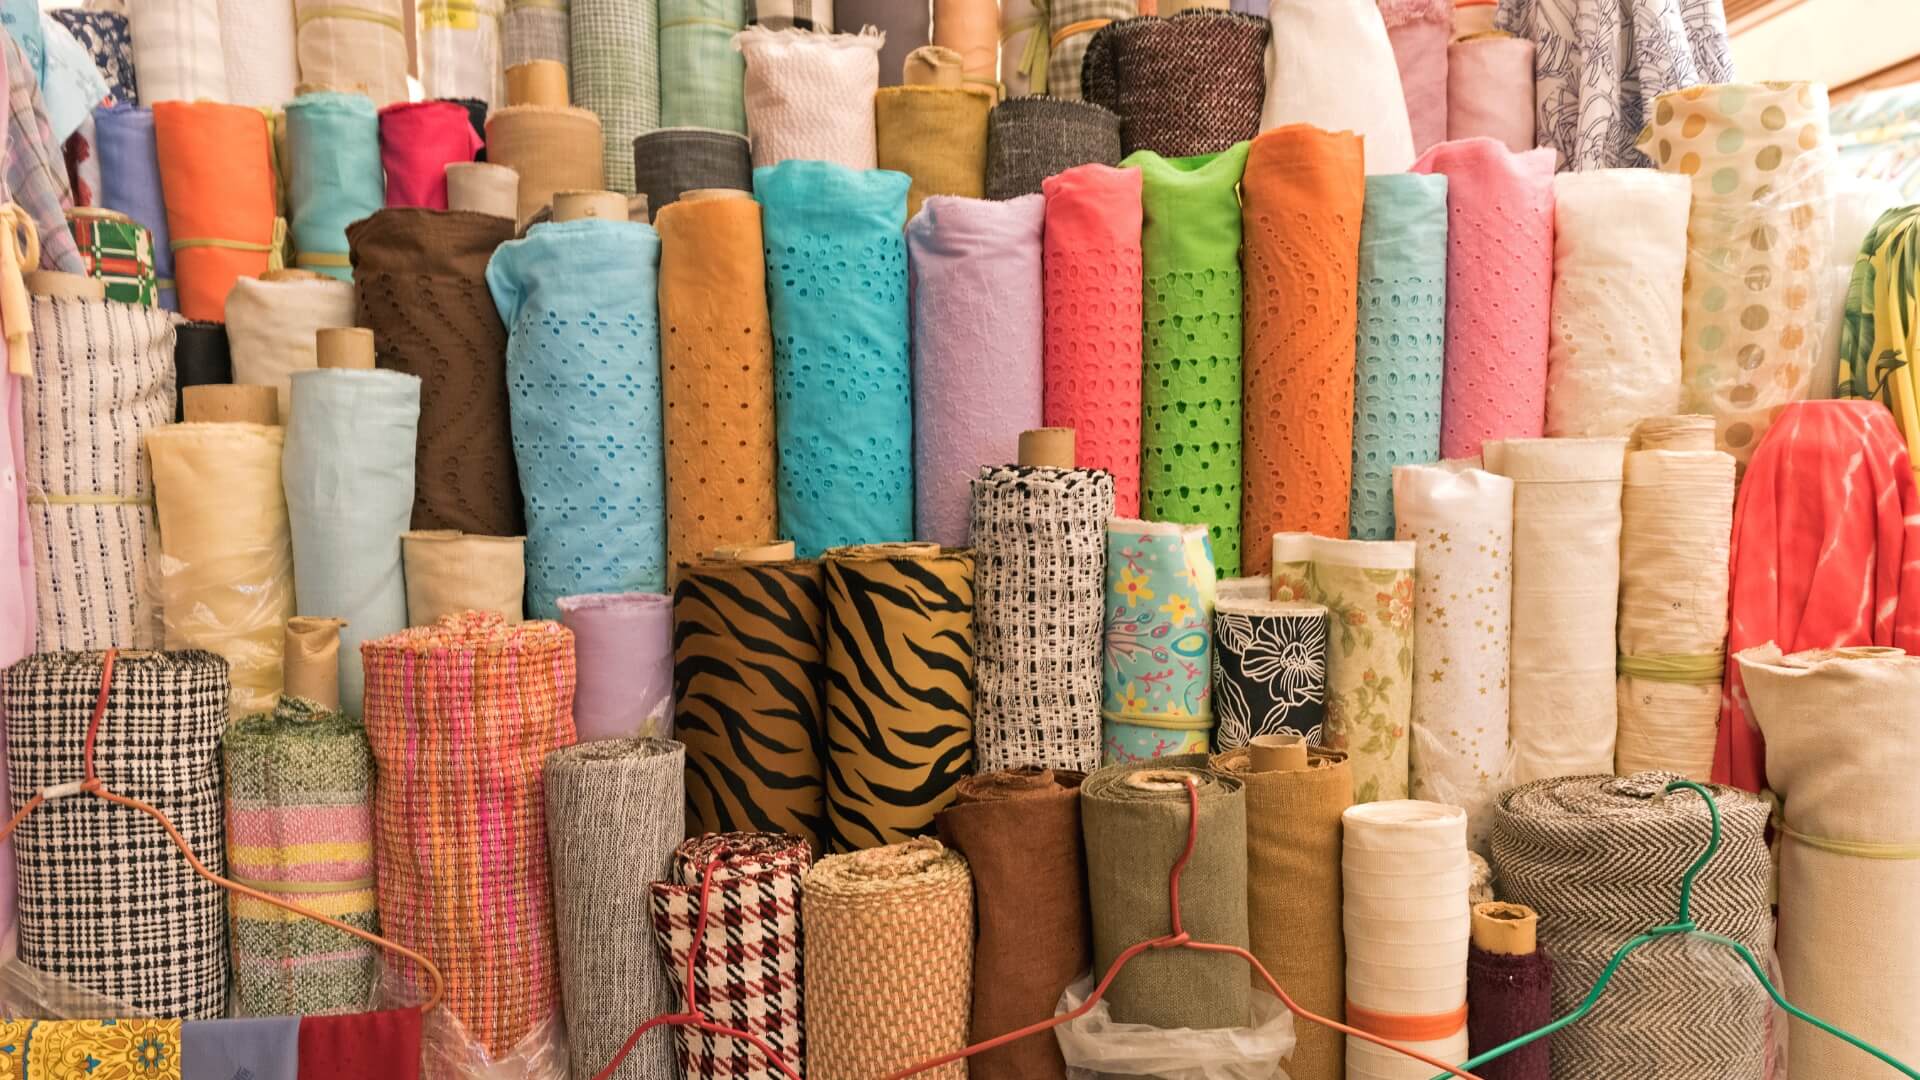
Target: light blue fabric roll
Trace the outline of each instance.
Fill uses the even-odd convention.
[[[288,192],[291,231],[297,266],[345,281],[352,281],[346,227],[382,208],[385,200],[385,184],[380,155],[378,119],[371,99],[361,94],[318,92],[299,96],[286,105]]]
[[[506,366],[512,438],[527,518],[527,601],[533,618],[557,618],[559,597],[589,593],[666,591],[664,441],[658,310],[655,292],[661,240],[651,225],[595,219],[535,225],[524,239],[502,244],[492,256],[485,276],[509,337]]]
[[[402,573],[401,534],[409,529],[414,497],[415,459],[421,388],[418,377],[387,370],[317,369],[293,374],[282,471],[293,549],[297,614],[346,619],[340,654],[341,704],[348,713],[359,716],[365,686],[359,644],[407,627],[406,593]]]
[[[893,170],[854,170],[827,162],[793,160],[754,170],[754,193],[762,206],[775,377],[778,464],[777,503],[783,536],[793,540],[801,557],[815,557],[832,546],[912,540],[914,492],[907,269],[904,233],[909,177]]]
[[[146,227],[152,238],[160,306],[169,311],[179,310],[174,283],[174,260],[163,200],[152,109],[121,103],[94,109],[97,146],[101,167],[100,205],[125,214]]]
[[[1439,459],[1442,380],[1444,364],[1447,245],[1446,177],[1438,175],[1386,174],[1366,177],[1359,262],[1356,384],[1350,526],[1355,539],[1382,540],[1394,538],[1392,471],[1395,465],[1430,463]]]

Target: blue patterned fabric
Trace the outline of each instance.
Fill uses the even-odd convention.
[[[131,35],[127,16],[117,12],[88,10],[70,7],[55,9],[47,14],[62,24],[90,54],[96,67],[107,83],[110,96],[117,102],[136,103],[138,98]]]
[[[39,0],[0,0],[0,24],[19,47],[34,75],[35,81],[43,84],[46,70],[44,37]]]
[[[174,263],[158,167],[154,124],[151,109],[123,103],[95,109],[97,150],[101,166],[100,206],[124,213],[147,228],[152,237],[156,273],[160,286],[160,307],[170,311],[179,310],[174,285]]]
[[[290,229],[298,267],[351,282],[346,226],[379,211],[385,203],[385,185],[380,154],[378,119],[371,99],[362,94],[319,92],[298,96],[286,106]]]
[[[56,143],[64,144],[111,92],[105,77],[99,70],[89,49],[61,24],[47,16],[43,27],[45,38],[45,74],[42,80],[42,93],[50,131]]]

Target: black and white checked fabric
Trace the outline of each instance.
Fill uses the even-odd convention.
[[[53,799],[25,818],[14,836],[18,877],[20,960],[153,1016],[211,1020],[225,1015],[229,976],[226,894],[197,877],[157,822],[131,809],[86,796]],[[96,773],[110,790],[148,803],[167,815],[206,867],[223,874],[225,866],[219,743],[228,718],[229,664],[215,653],[191,651],[120,654],[95,749]],[[85,736],[101,680],[103,653],[37,653],[17,663],[0,680],[14,813],[37,791],[84,778]]]
[[[833,0],[749,0],[750,23],[775,30],[796,29],[829,32],[834,31]],[[909,0],[898,0],[904,4]]]

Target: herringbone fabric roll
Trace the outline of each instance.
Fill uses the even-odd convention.
[[[1265,58],[1269,29],[1265,19],[1211,10],[1192,10],[1165,20],[1153,15],[1124,20],[1096,32],[1086,51],[1082,72],[1084,100],[1112,109],[1119,117],[1123,154],[1145,149],[1171,158],[1220,152],[1259,133],[1261,106],[1265,96]]]

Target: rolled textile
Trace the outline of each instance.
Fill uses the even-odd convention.
[[[522,621],[524,586],[524,537],[471,536],[455,530],[414,530],[402,534],[401,541],[409,626],[430,626],[444,616],[471,610],[496,613],[509,623]]]
[[[570,59],[568,0],[507,0],[502,18],[504,66],[509,68],[536,60],[548,60],[564,64]],[[506,103],[496,99],[495,108]]]
[[[189,386],[226,384],[234,381],[227,328],[219,322],[181,322],[176,325],[176,341],[174,359],[176,394],[174,415],[176,420],[184,419],[183,400],[184,390]]]
[[[920,0],[905,3],[898,0],[834,0],[834,22],[849,32],[856,32],[867,26],[877,27],[885,36],[885,43],[879,54],[879,86],[892,86],[901,84],[903,67],[908,54],[931,43],[931,3]]]
[[[1244,784],[1247,815],[1247,874],[1250,951],[1300,1006],[1324,1017],[1343,1018],[1346,996],[1341,874],[1342,814],[1353,802],[1353,781],[1345,752],[1315,748],[1310,751],[1308,769],[1274,772],[1257,768],[1247,747],[1212,758],[1214,771],[1236,777]],[[1345,1065],[1345,1036],[1317,1023],[1298,1026],[1294,1051],[1286,1061],[1289,1076],[1340,1077]]]
[[[1350,133],[1330,133],[1302,124],[1269,129],[1251,143],[1241,191],[1245,317],[1243,356],[1244,461],[1242,534],[1254,539],[1296,530],[1345,539],[1349,531],[1352,482],[1358,268],[1365,186],[1361,139]],[[1244,574],[1267,572],[1270,552],[1265,543],[1249,542],[1241,559]]]
[[[525,105],[496,110],[487,120],[486,139],[489,161],[509,167],[519,175],[517,219],[521,225],[529,221],[538,210],[549,205],[555,192],[566,190],[600,190],[606,187],[600,122],[594,114],[580,108]]]
[[[822,571],[819,562],[746,563],[706,558],[684,567],[675,588],[672,611],[674,660],[674,729],[687,748],[687,824],[693,833],[751,829],[794,833],[819,852],[829,844],[825,796],[824,652],[826,640]]]
[[[484,141],[486,120],[490,112],[489,102],[483,99],[468,97],[449,97],[441,100],[461,106],[465,112],[469,127],[476,140]],[[474,160],[484,162],[486,158],[483,144],[475,152]]]
[[[633,148],[637,189],[646,196],[652,214],[657,218],[661,211],[678,200],[685,191],[700,189],[729,188],[752,192],[753,171],[748,139],[744,134],[729,131],[689,128],[661,128],[636,138]]]
[[[778,515],[782,530],[808,558],[837,545],[910,539],[913,531],[913,444],[906,247],[903,232],[909,178],[897,172],[850,170],[828,162],[795,162],[755,171],[755,194],[762,206],[773,352],[778,448]],[[835,262],[849,252],[859,252],[861,274],[844,275]]]
[[[381,918],[385,936],[429,957],[445,977],[446,1005],[476,1043],[496,1059],[514,1047],[559,1009],[560,983],[541,764],[550,752],[573,743],[574,662],[571,633],[553,622],[506,623],[493,613],[470,612],[367,642],[362,647],[367,673],[366,728],[376,766],[376,846]],[[415,993],[425,989],[421,971],[403,966],[387,976]],[[620,832],[624,845],[637,846],[643,831],[633,827]],[[570,859],[561,856],[562,882],[573,885]],[[517,926],[514,934],[494,935],[486,927]],[[580,824],[571,816],[558,823],[561,829]],[[466,852],[462,860],[443,857],[449,851]]]
[[[1262,63],[1269,27],[1260,19],[1223,12],[1196,10],[1165,19],[1152,15],[1123,20],[1095,32],[1085,52],[1082,94],[1085,100],[1111,110],[1118,116],[1123,154],[1149,150],[1170,158],[1217,153],[1258,134],[1260,105],[1264,90]]]
[[[1809,381],[1808,400],[1826,400],[1840,395],[1839,369],[1846,364],[1852,377],[1854,367],[1843,354],[1842,345],[1849,335],[1846,311],[1851,294],[1851,281],[1865,242],[1883,213],[1902,203],[1898,187],[1886,180],[1839,177],[1831,194],[1833,202],[1833,240],[1826,287],[1820,293],[1824,310],[1820,343]],[[1852,334],[1853,349],[1871,346],[1870,319]],[[1855,303],[1866,301],[1863,294]]]
[[[1509,782],[1509,654],[1513,608],[1515,483],[1510,479],[1460,461],[1402,467],[1394,475],[1396,536],[1417,549],[1412,649],[1415,660],[1409,751],[1410,793],[1418,799],[1459,806],[1468,811],[1467,840],[1469,848],[1484,855],[1490,839],[1493,799]]]
[[[48,107],[35,76],[36,69],[22,53],[21,47],[10,34],[0,34],[0,52],[5,54],[9,114],[6,135],[7,188],[10,200],[27,213],[37,227],[40,247],[39,268],[82,274],[86,268],[66,227],[65,211],[75,205],[62,143],[56,140],[46,118]],[[17,5],[25,6],[23,0],[10,0]]]
[[[1484,137],[1496,139],[1518,154],[1536,146],[1532,94],[1535,47],[1532,42],[1500,31],[1457,39],[1448,48],[1445,106],[1446,138],[1455,140]]]
[[[999,78],[1004,98],[1015,98],[1046,93],[1050,29],[1047,23],[1048,0],[1003,0],[1000,4],[1000,25]]]
[[[1249,148],[1239,144],[1222,154],[1169,160],[1145,150],[1122,163],[1143,172],[1143,306],[1142,513],[1150,519],[1203,523],[1210,528],[1216,562],[1228,575],[1242,568],[1242,417],[1241,376],[1242,334],[1241,214],[1238,191]]]
[[[581,1080],[595,1076],[613,1057],[638,1023],[670,1010],[669,974],[653,945],[651,921],[632,909],[647,896],[652,883],[665,878],[684,832],[684,746],[670,740],[645,738],[586,743],[555,751],[543,767],[556,929],[573,1075]],[[641,1040],[613,1076],[628,1080],[671,1080],[676,1075],[672,1035],[659,1028]]]
[[[1003,100],[989,114],[986,135],[986,197],[993,199],[1008,199],[1043,191],[1044,180],[1089,162],[1113,166],[1121,159],[1118,116],[1098,105],[1040,97]]]
[[[1351,131],[1361,136],[1366,146],[1365,165],[1368,175],[1408,171],[1416,157],[1409,110],[1385,20],[1376,4],[1337,0],[1303,0],[1273,6],[1269,13],[1271,28],[1265,65],[1266,89],[1259,125],[1262,130],[1290,123],[1306,123],[1330,131]]]
[[[1045,92],[1054,97],[1069,100],[1083,100],[1082,78],[1084,58],[1097,31],[1114,22],[1131,19],[1140,13],[1136,0],[1050,0],[1045,12],[1048,47]]]
[[[423,384],[413,523],[414,529],[456,529],[490,536],[516,536],[525,533],[509,427],[505,361],[507,335],[484,279],[488,257],[513,234],[512,222],[478,213],[386,208],[348,229],[354,263],[359,325],[375,331],[378,366],[421,377]]]
[[[190,319],[223,321],[225,297],[238,277],[257,276],[278,263],[276,204],[272,146],[267,121],[258,109],[212,102],[161,101],[153,107],[156,150],[165,198],[169,240],[174,251],[181,313]]]
[[[1213,746],[1220,753],[1244,746],[1256,737],[1285,734],[1299,735],[1316,745],[1323,741],[1327,694],[1327,608],[1318,604],[1220,596],[1216,602],[1213,686],[1219,725]]]
[[[1470,1053],[1477,1056],[1545,1026],[1554,1019],[1551,1001],[1552,965],[1548,954],[1534,946],[1521,953],[1498,952],[1483,949],[1477,940],[1469,947],[1467,988]],[[1550,1076],[1550,1040],[1541,1039],[1479,1067],[1475,1070],[1490,1080],[1548,1080]],[[1507,905],[1496,906],[1530,913],[1529,909]],[[1476,904],[1473,918],[1480,919],[1483,908]]]
[[[908,217],[915,217],[929,195],[962,196],[977,199],[984,195],[989,113],[993,106],[991,97],[975,88],[908,85],[877,90],[874,100],[877,167],[903,172],[912,179],[908,200]]]
[[[145,433],[160,531],[158,588],[164,619],[164,643],[169,649],[206,649],[224,656],[231,666],[232,705],[236,716],[270,710],[282,687],[283,623],[296,613],[288,506],[281,481],[285,428],[247,423],[191,423],[166,426]]]
[[[472,162],[485,144],[473,128],[468,111],[457,102],[443,101],[398,102],[379,111],[379,156],[386,175],[384,205],[392,207],[423,207],[433,209],[448,209],[446,166],[455,162]]]
[[[271,281],[254,278],[238,278],[228,298],[227,336],[232,368],[231,380],[237,384],[274,386],[278,392],[280,416],[291,415],[290,387],[292,374],[317,367],[316,334],[320,329],[354,326],[356,290],[346,281],[288,279]]]
[[[220,45],[226,77],[225,93],[218,100],[259,108],[276,109],[286,104],[296,94],[296,22],[293,4],[261,3],[256,0],[218,0]]]
[[[139,103],[145,107],[161,101],[224,100],[229,93],[220,23],[222,0],[152,0],[124,5],[132,38],[135,68],[143,75]]]
[[[161,643],[159,611],[151,584],[159,549],[144,437],[173,420],[175,378],[171,355],[175,333],[165,313],[153,308],[102,301],[39,297],[32,301],[34,378],[23,383],[24,456],[19,459],[18,483],[27,496],[26,529],[29,533],[39,652],[112,648],[152,649]]]
[[[798,30],[771,30],[755,24],[734,37],[734,46],[745,56],[745,106],[755,169],[797,159],[831,162],[856,170],[875,168],[876,154],[873,100],[878,83],[878,53],[883,42],[880,33],[819,34]]]
[[[1538,150],[1516,155],[1492,139],[1443,143],[1424,154],[1410,172],[1446,175],[1448,215],[1446,354],[1441,437],[1442,457],[1473,457],[1487,439],[1537,437],[1543,433],[1553,288],[1554,215],[1552,154]]]
[[[449,163],[444,170],[449,209],[487,213],[517,221],[519,176],[515,170],[506,166],[475,161],[471,163]]]
[[[235,720],[222,739],[227,854],[232,876],[250,886],[371,933],[380,930],[374,877],[373,764],[363,724],[348,713],[287,696],[270,712]],[[269,1016],[361,1012],[374,1001],[380,957],[376,948],[334,929],[304,920],[248,896],[230,898],[236,991],[242,1015]]]
[[[174,257],[162,193],[152,110],[122,103],[98,107],[94,112],[98,150],[101,161],[101,185],[98,205],[126,214],[151,232],[160,306],[170,311],[178,308],[174,277]]]
[[[744,61],[730,40],[746,23],[746,0],[661,0],[658,17],[659,83],[659,117],[656,126],[709,128],[746,133],[743,93]],[[631,140],[621,148],[622,155],[630,151]]]
[[[1211,683],[1211,637],[1217,578],[1205,527],[1114,518],[1107,524],[1104,602],[1106,611],[1102,666],[1103,763],[1111,765],[1208,751],[1213,725]]]
[[[150,307],[159,305],[158,285],[152,235],[146,227],[122,213],[90,207],[77,207],[67,212],[69,230],[84,262],[86,275],[103,281],[107,300]]]
[[[1170,926],[1168,875],[1197,825],[1192,851],[1181,882],[1182,927],[1196,941],[1248,947],[1247,787],[1241,778],[1207,770],[1204,758],[1186,758],[1184,764],[1147,763],[1106,767],[1088,776],[1081,787],[1081,816],[1087,863],[1087,894],[1090,898],[1094,972],[1105,973],[1120,953],[1140,942],[1168,934]],[[1147,951],[1133,958],[1113,980],[1105,996],[1116,1022],[1168,1028],[1230,1028],[1248,1025],[1252,988],[1242,961],[1227,954],[1172,949]],[[1189,786],[1198,794],[1197,808],[1191,808]]]
[[[376,118],[371,102],[362,94],[320,92],[304,94],[287,103],[287,138],[291,235],[296,252],[296,265],[346,282],[352,277],[345,228],[381,208],[384,195],[381,121]]]
[[[966,858],[925,837],[883,847],[824,858],[809,871],[803,883],[803,902],[807,1074],[817,1076],[878,1076],[963,1048],[968,1041],[974,929],[973,884]],[[941,1080],[957,1080],[967,1074],[967,1065],[955,1062],[921,1074]]]
[[[831,33],[835,27],[833,0],[749,0],[749,23],[772,30],[795,29]]]
[[[976,930],[973,967],[975,985],[969,1043],[983,1042],[1051,1016],[1062,993],[1092,962],[1080,813],[1080,773],[1026,767],[969,777],[956,785],[956,802],[938,815],[941,840],[965,857],[974,882]],[[982,1073],[1065,1080],[1065,1066],[1056,1039],[1030,1038],[975,1055],[968,1069]]]
[[[1453,79],[1449,44],[1454,32],[1454,3],[1450,0],[1388,0],[1378,5],[1394,56],[1408,116],[1414,154],[1455,136],[1449,134]],[[1531,68],[1529,64],[1527,85],[1521,105],[1531,119]],[[1531,142],[1515,150],[1531,148]]]
[[[1714,449],[1710,417],[1673,417],[1646,420],[1637,428],[1625,460],[1621,513],[1616,773],[1623,775],[1658,769],[1705,781],[1712,772],[1727,628],[1729,546],[1734,507],[1735,467],[1731,457]]]
[[[991,97],[998,97],[999,21],[1000,13],[998,0],[933,0],[931,44],[955,50],[960,55],[964,82],[986,90]],[[847,26],[843,16],[840,25]]]
[[[99,70],[88,47],[47,13],[36,12],[45,50],[39,84],[50,137],[64,160],[68,143],[89,140],[83,129],[90,120],[91,109],[110,98],[105,77]],[[69,195],[83,196],[85,192],[79,182],[82,171],[68,167]],[[12,12],[0,13],[0,26],[6,26]],[[97,183],[97,171],[87,176],[88,183]],[[79,159],[84,164],[90,154]]]
[[[377,107],[408,99],[408,50],[405,31],[406,13],[402,0],[294,0],[300,83],[307,86],[368,94]]]
[[[1414,800],[1396,800],[1352,806],[1342,813],[1342,911],[1346,951],[1346,1022],[1371,1033],[1401,1040],[1414,1049],[1454,1065],[1466,1060],[1469,1050],[1467,997],[1470,927],[1467,816],[1461,808]],[[1354,1080],[1386,1080],[1429,1075],[1432,1067],[1358,1038],[1346,1040],[1346,1075]],[[1406,1029],[1418,1024],[1426,1038],[1413,1038]]]
[[[574,713],[577,734],[581,742],[650,737],[671,738],[673,665],[671,599],[663,595],[640,593],[571,595],[557,600],[560,622],[575,634],[577,685]]]
[[[1838,344],[1837,389],[1845,396],[1879,400],[1887,404],[1906,440],[1916,471],[1920,473],[1920,399],[1910,367],[1920,356],[1920,329],[1911,313],[1917,291],[1910,269],[1920,262],[1920,207],[1909,206],[1885,211],[1864,238],[1851,275]]]
[[[569,72],[572,103],[597,115],[602,129],[604,181],[609,189],[629,193],[635,191],[631,152],[633,138],[661,124],[661,83],[658,4],[647,0],[569,0]]]
[[[1101,755],[1101,668],[1107,521],[1114,516],[1112,479],[1095,469],[984,467],[973,482],[970,541],[975,553],[976,690],[974,726],[979,770],[991,772],[1025,765],[1088,771],[1099,766]]]
[[[1113,476],[1115,513],[1126,518],[1140,514],[1141,444],[1141,171],[1088,163],[1043,180],[1046,209],[1043,234],[1043,424],[1076,430],[1078,465],[1108,471]]]
[[[90,53],[98,70],[107,82],[109,99],[132,105],[138,101],[135,52],[131,34],[129,13],[117,10],[86,10],[78,8],[60,8],[46,13],[69,31]]]
[[[479,100],[484,115],[487,103],[507,104],[504,57],[504,15],[509,3],[482,6],[457,0],[425,0],[419,5],[413,33],[419,80],[427,98]]]
[[[812,856],[805,839],[787,834],[733,832],[698,836],[680,843],[669,862],[666,879],[649,885],[653,930],[677,1010],[698,1010],[719,1024],[757,1036],[796,1074],[804,1065],[802,980],[801,889]],[[678,1029],[677,1046],[681,1072],[687,1075],[745,1080],[775,1080],[783,1075],[751,1043],[687,1026]],[[687,1002],[684,975],[691,965],[696,1002]],[[697,946],[706,962],[688,964]],[[715,965],[712,958],[735,956],[742,959]],[[706,924],[699,928],[705,889]]]
[[[1654,772],[1629,777],[1589,776],[1542,780],[1507,791],[1499,798],[1492,853],[1502,896],[1540,912],[1538,943],[1552,958],[1553,1016],[1566,1015],[1584,999],[1619,946],[1637,933],[1673,921],[1678,884],[1690,865],[1702,856],[1710,833],[1709,811],[1699,795],[1689,790],[1661,793],[1674,774]],[[1552,1036],[1552,1075],[1559,1080],[1656,1070],[1662,1078],[1717,1080],[1762,1075],[1771,1005],[1765,992],[1737,955],[1679,936],[1643,944],[1615,973],[1607,992],[1586,1017]],[[1689,913],[1699,930],[1731,938],[1762,957],[1773,947],[1769,888],[1771,865],[1764,838],[1768,805],[1748,793],[1713,786],[1723,837],[1710,872],[1694,880]],[[1681,1014],[1691,1018],[1683,1028],[1670,1021]],[[1698,1008],[1703,999],[1716,1003],[1710,1011]]]

